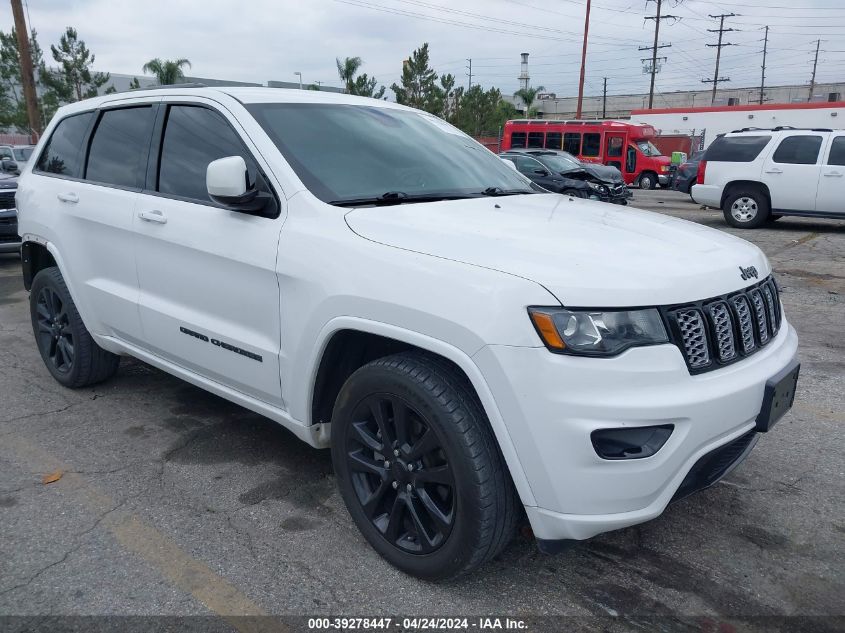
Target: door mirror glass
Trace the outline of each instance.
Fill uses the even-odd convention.
[[[249,183],[249,175],[245,160],[240,156],[230,156],[215,160],[208,164],[206,172],[206,183],[208,194],[211,200],[231,210],[269,217],[274,217],[275,213],[272,195],[265,193],[260,193],[257,187]]]
[[[533,170],[535,174],[542,176],[548,176],[549,172],[544,169],[540,168],[538,168]]]

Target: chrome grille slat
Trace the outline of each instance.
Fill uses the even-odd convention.
[[[741,337],[742,348],[742,352],[747,355],[754,351],[756,347],[753,328],[754,326],[751,314],[751,310],[747,299],[743,294],[732,299],[733,306],[738,319],[738,324]]]
[[[758,337],[761,345],[767,343],[769,338],[765,307],[763,299],[759,290],[755,289],[750,294],[755,318]]]
[[[664,315],[669,321],[673,343],[681,349],[691,373],[699,373],[713,370],[753,354],[774,339],[779,330],[782,319],[778,288],[773,279],[769,277],[741,291],[683,306],[664,308]]]
[[[718,302],[709,305],[707,309],[714,327],[715,339],[714,343],[719,360],[723,362],[733,360],[737,354],[733,330],[733,322],[727,304],[723,302]]]
[[[696,309],[678,311],[676,315],[676,321],[681,332],[682,339],[689,365],[696,370],[705,367],[711,363],[704,322],[700,312]]]

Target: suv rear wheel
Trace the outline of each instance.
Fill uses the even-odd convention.
[[[39,351],[48,370],[57,381],[67,387],[76,388],[91,385],[107,379],[117,371],[120,357],[100,348],[93,340],[82,321],[61,274],[55,266],[38,271],[33,281],[30,294],[31,322]]]
[[[409,574],[429,580],[447,579],[470,571],[499,553],[514,535],[517,518],[518,500],[506,467],[484,413],[464,376],[447,362],[422,352],[407,352],[378,359],[358,369],[344,384],[332,414],[332,458],[341,494],[354,521],[373,548],[390,563]]]
[[[725,219],[728,224],[737,228],[756,228],[762,225],[768,220],[770,213],[769,202],[766,196],[760,189],[753,187],[744,187],[731,191],[725,199],[722,207]]]

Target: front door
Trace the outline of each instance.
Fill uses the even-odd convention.
[[[811,211],[816,209],[816,197],[820,168],[820,152],[824,138],[821,134],[816,134],[797,131],[786,135],[782,138],[773,153],[764,160],[761,179],[769,189],[772,209]]]
[[[839,133],[831,137],[831,142],[821,169],[816,202],[816,210],[829,213],[845,214],[845,135]]]
[[[620,172],[624,172],[625,149],[626,144],[625,134],[615,133],[607,133],[605,136],[605,159],[604,164],[610,166],[616,167]]]
[[[193,104],[163,104],[158,126],[161,130],[156,175],[140,195],[135,218],[140,311],[145,344],[154,353],[185,368],[277,407],[282,404],[279,365],[280,335],[280,299],[275,267],[281,221],[223,209],[209,199],[206,187],[207,164],[222,157],[241,155],[247,163],[250,182],[266,182],[251,146],[233,119],[225,112],[199,101]]]

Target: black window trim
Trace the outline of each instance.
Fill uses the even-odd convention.
[[[827,167],[840,167],[845,166],[845,163],[832,163],[830,162],[836,141],[841,139],[844,144],[845,142],[845,134],[835,134],[837,133],[831,135],[830,140],[822,166]]]
[[[166,123],[170,109],[174,106],[186,106],[203,108],[218,114],[239,140],[246,154],[250,156],[256,165],[257,173],[263,180],[275,200],[277,213],[271,218],[264,219],[276,220],[281,214],[280,198],[271,181],[255,155],[245,143],[241,134],[231,124],[226,116],[218,109],[203,102],[184,100],[162,100],[153,127],[150,150],[148,156],[147,172],[144,189],[139,192],[145,195],[202,205],[217,209],[228,210],[225,206],[217,204],[209,200],[201,200],[185,196],[181,196],[157,191],[159,173]]]

